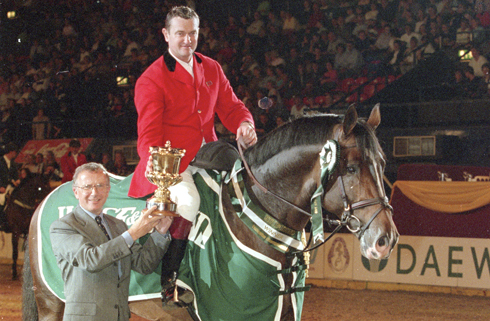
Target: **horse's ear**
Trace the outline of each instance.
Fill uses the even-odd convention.
[[[358,116],[356,109],[354,105],[351,105],[348,109],[345,115],[343,123],[343,132],[345,136],[349,136],[356,125],[357,124]]]
[[[376,129],[379,125],[381,120],[380,111],[380,105],[379,103],[375,105],[375,106],[371,112],[371,113],[367,122],[373,129]]]

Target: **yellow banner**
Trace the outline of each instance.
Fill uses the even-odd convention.
[[[438,181],[396,181],[392,190],[393,192],[397,188],[408,198],[416,204],[435,211],[449,213],[460,213],[470,211],[490,204],[490,182],[468,182],[456,181],[452,182]]]

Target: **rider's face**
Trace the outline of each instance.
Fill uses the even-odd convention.
[[[179,17],[175,17],[170,22],[170,27],[161,29],[165,39],[168,43],[170,52],[176,57],[184,62],[188,62],[192,59],[192,55],[197,47],[198,41],[199,23],[196,18],[190,19],[184,19]]]

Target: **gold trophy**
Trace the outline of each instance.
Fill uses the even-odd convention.
[[[179,174],[180,161],[186,151],[183,149],[171,148],[170,141],[166,141],[165,147],[153,146],[148,149],[152,157],[153,171],[149,172],[146,176],[150,183],[157,185],[158,187],[154,194],[154,196],[147,200],[146,205],[148,209],[156,204],[157,208],[153,213],[162,215],[179,217],[180,215],[176,213],[176,208],[177,204],[170,199],[170,192],[167,187],[175,185],[182,181],[182,178]]]

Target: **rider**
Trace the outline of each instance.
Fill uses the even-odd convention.
[[[195,51],[199,33],[199,17],[195,11],[185,6],[179,6],[171,9],[167,15],[165,27],[161,30],[168,45],[168,50],[145,71],[137,81],[135,88],[135,103],[138,114],[138,150],[140,161],[133,176],[128,194],[132,197],[147,197],[155,191],[156,187],[145,178],[145,170],[149,161],[149,146],[164,146],[166,141],[170,141],[172,147],[185,149],[186,153],[182,159],[180,169],[183,182],[171,187],[171,195],[177,203],[177,213],[182,216],[175,219],[170,231],[173,240],[168,251],[163,260],[162,281],[164,291],[172,285],[179,267],[187,241],[187,237],[198,210],[200,199],[192,177],[193,167],[188,164],[194,158],[202,144],[217,140],[214,124],[214,115],[217,114],[222,123],[248,145],[254,144],[257,140],[252,115],[242,102],[238,99],[218,62]]]
[[[6,200],[6,196],[11,193],[14,188],[20,184],[17,165],[14,161],[17,155],[17,146],[12,143],[8,143],[5,148],[5,154],[0,159],[0,231],[8,232],[9,228],[4,211]]]

